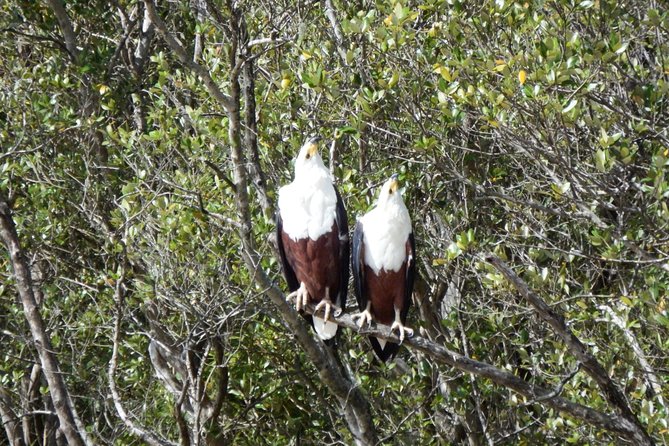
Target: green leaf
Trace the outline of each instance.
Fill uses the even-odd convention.
[[[601,172],[603,172],[607,170],[606,166],[607,162],[607,151],[603,150],[604,149],[600,149],[596,151],[594,156],[596,168]]]
[[[571,99],[567,106],[562,109],[562,114],[567,113],[574,109],[578,103],[578,100],[576,99]]]

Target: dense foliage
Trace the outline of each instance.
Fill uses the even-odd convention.
[[[278,186],[292,180],[292,160],[306,136],[318,133],[332,143],[323,148],[348,208],[349,223],[372,206],[380,183],[399,172],[414,223],[421,273],[408,323],[419,335],[603,413],[617,412],[591,374],[486,256],[489,252],[508,263],[523,281],[558,313],[621,390],[633,414],[657,444],[669,443],[669,297],[669,12],[657,2],[575,1],[331,1],[199,0],[158,2],[152,21],[150,0],[9,2],[0,5],[0,201],[8,202],[34,283],[33,289],[71,399],[91,441],[112,444],[141,444],[156,441],[219,444],[351,444],[355,441],[341,407],[248,264],[257,254],[258,268],[284,289],[273,246],[274,208]],[[430,354],[403,347],[395,364],[375,363],[365,337],[346,329],[337,350],[341,367],[362,391],[371,409],[376,439],[383,444],[621,444],[623,437],[483,379],[437,363]],[[64,441],[21,302],[13,264],[5,254],[0,258],[0,412],[9,441],[58,445]]]

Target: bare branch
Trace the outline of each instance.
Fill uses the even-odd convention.
[[[55,14],[63,35],[65,45],[73,61],[78,61],[79,51],[76,44],[76,36],[70,19],[64,5],[61,0],[48,0],[48,2]]]
[[[558,335],[587,372],[597,383],[608,401],[628,423],[633,428],[634,438],[640,444],[648,445],[653,443],[651,439],[629,406],[624,395],[609,376],[604,368],[567,326],[562,315],[557,313],[535,293],[528,286],[509,266],[500,259],[492,255],[486,255],[485,260],[494,266],[520,293],[535,310],[538,316],[552,327],[554,332]]]
[[[661,382],[657,375],[649,363],[643,350],[639,344],[635,336],[620,316],[608,305],[600,305],[599,308],[603,311],[608,314],[612,322],[621,329],[625,337],[632,348],[636,357],[639,362],[642,371],[645,376],[650,388],[661,405],[664,405]]]
[[[342,408],[350,429],[358,445],[369,445],[376,444],[376,435],[368,402],[359,387],[344,376],[331,349],[312,336],[303,320],[286,301],[284,295],[271,281],[260,266],[257,255],[243,240],[244,248],[242,254],[253,279],[269,298],[278,310],[309,358],[317,369],[321,379],[330,392],[336,397]],[[349,327],[356,326],[348,315],[343,318],[350,323]]]
[[[332,27],[337,45],[341,47],[344,43],[343,34],[338,20],[331,0],[324,0],[325,6],[325,13]]]
[[[25,33],[10,27],[11,28],[6,28],[0,29],[0,32],[10,33],[25,37],[39,42],[47,42],[55,44],[58,48],[69,55],[69,51],[63,42],[55,38]],[[12,153],[8,153],[3,155],[2,157],[10,155]]]
[[[256,119],[255,82],[254,64],[252,60],[247,60],[242,69],[242,93],[244,100],[244,144],[247,151],[250,155],[250,172],[259,197],[260,204],[267,217],[271,216],[274,212],[272,204],[267,193],[265,176],[261,166],[258,148],[258,131]],[[241,24],[245,27],[245,22]]]
[[[148,57],[151,42],[154,35],[154,26],[148,13],[148,11],[145,7],[144,12],[144,16],[140,32],[140,36],[134,54],[134,66],[137,76],[141,77],[143,73],[145,65],[149,58]]]
[[[433,359],[449,366],[473,375],[489,379],[494,383],[513,390],[529,399],[533,400],[559,411],[564,412],[577,419],[581,420],[598,428],[619,434],[637,444],[642,445],[653,445],[652,440],[630,420],[620,415],[604,413],[571,401],[559,395],[559,391],[530,383],[515,375],[486,363],[481,362],[462,355],[434,342],[416,335],[404,340],[403,344],[409,348],[423,352]],[[398,336],[390,331],[390,327],[378,324],[361,330],[350,314],[344,313],[333,321],[342,327],[357,331],[361,334],[370,335],[394,342],[399,342]],[[282,293],[275,287],[267,291],[267,294]],[[310,305],[304,310],[312,315],[314,307]]]
[[[218,387],[216,395],[214,399],[212,411],[209,420],[215,423],[219,416],[228,394],[228,384],[229,380],[228,367],[223,365],[224,359],[224,349],[220,339],[213,339],[213,346]]]
[[[252,234],[252,220],[249,203],[248,186],[248,174],[244,155],[241,149],[240,95],[238,79],[233,73],[231,88],[234,108],[229,109],[229,131],[231,146],[231,159],[234,166],[237,209],[241,223],[240,236],[242,247],[242,256],[254,283],[267,290],[275,290],[267,293],[274,304],[278,308],[284,319],[296,335],[298,341],[319,372],[320,377],[329,390],[337,399],[343,410],[348,425],[357,445],[372,445],[376,443],[376,435],[368,402],[356,384],[345,377],[332,351],[320,341],[316,341],[310,334],[304,323],[299,317],[287,304],[281,292],[273,285],[260,266],[259,257],[254,247],[254,240]],[[232,5],[228,1],[228,8],[232,10]],[[237,70],[238,65],[234,65],[233,72]]]
[[[580,370],[581,364],[577,363],[576,367],[567,375],[562,379],[557,387],[552,391],[548,394],[542,396],[526,404],[527,405],[533,404],[535,402],[539,402],[558,396],[562,393],[564,387],[578,372]]]
[[[123,422],[133,435],[152,446],[176,446],[176,444],[158,437],[153,433],[137,425],[130,416],[123,406],[121,398],[115,380],[115,376],[117,367],[120,339],[123,304],[125,297],[125,283],[124,274],[122,273],[116,284],[115,295],[117,311],[114,325],[113,344],[112,355],[109,363],[108,372],[108,381],[111,394],[117,413]]]
[[[24,446],[23,434],[19,418],[15,413],[12,407],[11,396],[4,388],[0,387],[0,419],[4,427],[7,438],[11,446]]]
[[[260,38],[251,40],[246,44],[248,50],[255,46],[263,45],[272,44],[276,45],[283,44],[292,40],[292,39],[286,37],[280,38],[264,37],[266,38]]]

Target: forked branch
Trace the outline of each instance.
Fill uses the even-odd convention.
[[[624,421],[629,427],[635,443],[641,445],[650,445],[654,443],[628,405],[625,396],[609,376],[604,368],[580,340],[569,328],[566,324],[563,316],[558,313],[536,294],[529,287],[507,264],[497,257],[490,254],[485,256],[485,260],[495,267],[517,290],[520,294],[534,309],[537,315],[552,328],[553,332],[562,340],[570,351],[581,364],[583,368],[597,383],[607,400],[615,409],[620,414],[619,418]]]

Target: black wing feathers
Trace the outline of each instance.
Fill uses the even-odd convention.
[[[296,275],[294,271],[287,260],[282,236],[283,232],[283,225],[281,216],[279,211],[277,209],[276,216],[276,231],[277,243],[281,264],[288,287],[291,292],[297,290],[300,285],[298,282]]]
[[[364,244],[363,242],[364,238],[363,225],[359,220],[356,224],[353,236],[352,249],[353,249],[351,261],[353,276],[354,290],[360,311],[365,311],[367,304],[367,298],[366,294],[363,290],[364,284]]]
[[[409,247],[407,255],[406,283],[404,300],[400,315],[403,324],[406,322],[408,311],[411,304],[414,282],[416,271],[416,255],[414,234],[411,232],[408,239]]]
[[[386,362],[397,354],[400,348],[400,345],[393,342],[388,341],[382,349],[380,344],[378,340],[370,335],[369,339],[375,353],[378,359],[383,362]]]
[[[336,212],[336,222],[339,234],[339,254],[340,276],[340,287],[338,295],[335,298],[335,304],[344,310],[348,294],[349,266],[350,251],[349,232],[347,216],[344,204],[340,194],[335,186],[335,191],[337,199]]]

